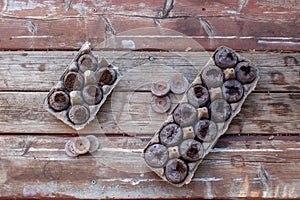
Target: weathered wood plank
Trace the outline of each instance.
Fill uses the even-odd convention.
[[[235,49],[240,49],[247,50],[251,49],[262,50],[293,50],[297,51],[300,47],[298,30],[300,25],[294,20],[281,22],[274,20],[273,21],[248,18],[230,17],[208,17],[202,18],[194,17],[172,18],[167,18],[159,21],[154,24],[152,19],[137,19],[128,18],[126,23],[124,23],[124,18],[114,17],[110,19],[111,24],[114,29],[116,34],[107,41],[107,47],[124,48],[121,44],[125,40],[129,40],[133,41],[135,48],[150,47],[168,49],[185,49],[190,46],[194,49],[201,49],[213,50],[222,45],[228,45]],[[162,43],[164,44],[162,48]]]
[[[94,51],[96,55],[106,57],[110,62],[114,62],[122,71],[124,76],[116,88],[116,91],[124,91],[149,90],[149,84],[154,80],[170,79],[176,73],[183,73],[191,82],[195,77],[200,69],[204,67],[208,60],[211,52],[154,52],[146,51],[142,52],[126,51]],[[23,52],[9,52],[5,51],[0,53],[0,90],[9,91],[49,91],[51,87],[55,84],[76,52],[59,51],[39,52],[31,52],[27,51]],[[261,72],[261,78],[255,91],[262,92],[271,91],[290,92],[299,92],[300,88],[299,84],[300,80],[300,53],[276,53],[254,52],[246,52],[240,54],[256,63]],[[155,58],[150,62],[149,57]]]
[[[300,198],[299,186],[300,182],[299,172],[300,166],[300,141],[298,136],[286,138],[280,137],[269,140],[265,136],[258,139],[254,137],[222,137],[216,146],[199,167],[191,183],[179,190],[163,181],[147,168],[141,157],[141,150],[150,138],[116,138],[100,137],[101,146],[97,152],[92,155],[82,156],[76,159],[67,157],[64,152],[64,145],[68,138],[64,137],[36,136],[0,136],[0,153],[1,157],[0,164],[1,186],[0,190],[1,197],[54,197],[101,198],[178,198],[182,197],[199,198],[211,198],[215,197],[230,198],[246,197],[251,198]]]
[[[297,19],[299,16],[300,5],[299,1],[295,0],[286,1],[274,0],[264,0],[260,1],[254,0],[248,1],[248,0],[216,1],[191,1],[177,0],[173,6],[173,8],[170,13],[170,16],[216,16],[214,17],[223,16],[232,16],[246,18],[265,20],[278,20]]]
[[[85,40],[89,40],[95,43],[99,43],[103,42],[105,30],[105,26],[101,18],[94,19],[90,19],[86,21],[82,20],[82,18],[69,18],[58,20],[36,20],[18,19],[0,19],[0,32],[1,38],[0,45],[0,49],[11,50],[29,49],[33,50],[40,49],[46,50],[51,49],[78,49],[81,47]]]
[[[147,135],[152,136],[166,119],[167,114],[158,114],[152,111],[150,104],[151,100],[151,92],[113,92],[111,96],[100,110],[95,120],[94,120],[82,130],[76,132],[54,117],[44,109],[43,102],[47,92],[0,92],[0,124],[1,128],[0,132],[4,134],[17,134],[21,133],[40,134],[67,134],[86,133],[109,134],[127,134],[132,136],[139,135]],[[297,93],[255,93],[250,95],[244,104],[240,113],[233,121],[227,133],[228,134],[299,134],[300,126],[300,95]],[[173,106],[181,97],[172,95]]]
[[[238,10],[240,10],[241,16],[248,17],[248,18],[267,19],[284,20],[282,21],[287,20],[287,18],[291,19],[295,19],[299,18],[300,14],[300,2],[296,0],[282,1],[278,0],[274,0],[252,1],[245,1],[241,0],[243,1],[239,1],[239,6]]]
[[[132,49],[151,48],[184,50],[188,47],[198,50],[213,50],[222,45],[226,45],[236,49],[240,49],[247,50],[251,49],[264,50],[299,50],[299,24],[296,19],[290,19],[285,21],[267,20],[262,20],[249,18],[231,17],[208,17],[202,18],[193,16],[191,17],[167,18],[156,20],[152,18],[144,17],[137,17],[110,15],[107,16],[97,15],[95,17],[87,18],[76,17],[52,19],[1,18],[0,23],[0,32],[1,38],[0,45],[0,49],[14,50],[21,49],[37,50],[58,49],[78,49],[86,39],[96,44],[95,49],[111,48],[112,49]]]
[[[164,1],[146,1],[134,0],[128,1],[122,0],[98,1],[74,1],[70,0],[62,1],[50,0],[46,1],[38,0],[32,0],[29,2],[25,0],[11,1],[3,0],[5,1],[0,2],[0,15],[3,17],[16,17],[20,18],[43,19],[55,19],[81,17],[92,17],[96,14],[107,15],[143,16],[148,17],[159,17],[159,13],[163,11]],[[29,17],[28,12],[31,12]]]
[[[282,20],[295,19],[299,16],[300,4],[297,0],[291,0],[287,1],[275,0],[247,1],[243,0],[221,1],[223,0],[207,1],[186,1],[182,0],[172,1],[147,1],[135,0],[127,1],[121,0],[99,1],[80,1],[82,2],[66,0],[64,2],[52,0],[45,1],[39,0],[32,0],[29,2],[25,0],[11,1],[3,0],[5,1],[0,2],[0,15],[3,17],[37,19],[55,19],[75,17],[92,17],[96,15],[109,15],[136,16],[152,18],[162,18],[188,16],[212,16],[216,17],[225,16],[229,17],[236,16],[246,17],[256,19],[272,20],[271,19]],[[28,14],[30,11],[30,17]]]
[[[96,48],[100,49],[104,47],[117,48],[142,48],[149,46],[162,48],[160,44],[164,42],[164,49],[186,49],[191,41],[177,37],[188,36],[198,41],[202,46],[193,46],[194,49],[214,49],[218,46],[225,44],[237,49],[272,49],[299,50],[299,43],[298,22],[300,6],[297,0],[283,2],[279,0],[272,1],[268,0],[256,1],[237,0],[226,2],[221,0],[200,2],[196,1],[153,1],[149,2],[137,1],[85,1],[81,2],[67,0],[63,2],[51,0],[49,1],[33,0],[29,2],[24,0],[14,1],[0,1],[0,33],[1,37],[0,49],[75,49],[80,47],[83,39],[92,41],[99,44]],[[134,46],[124,44],[129,39],[134,42]],[[145,27],[152,27],[152,29],[146,29],[151,38],[145,36]],[[162,29],[172,29],[174,32],[169,32]],[[129,33],[129,38],[120,37]]]

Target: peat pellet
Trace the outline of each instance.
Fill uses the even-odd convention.
[[[97,151],[100,145],[99,141],[97,137],[93,135],[89,135],[85,137],[89,140],[90,144],[90,147],[88,151],[89,153],[93,153]]]
[[[89,111],[85,106],[81,105],[76,105],[72,106],[68,113],[69,120],[73,123],[77,125],[78,124],[82,124],[86,122],[88,120],[89,116]]]
[[[80,73],[76,72],[70,72],[66,74],[64,78],[64,85],[68,91],[79,90],[81,90],[83,87],[84,83],[84,79],[82,75]]]
[[[94,105],[99,104],[103,97],[103,93],[101,88],[95,85],[88,85],[83,88],[82,95],[85,102],[90,105]]]
[[[182,130],[177,124],[173,123],[169,124],[168,124],[162,128],[159,134],[159,138],[161,143],[166,146],[173,146],[179,144],[182,140],[183,134]]]
[[[212,121],[211,120],[203,119],[204,120],[199,120],[196,124],[194,130],[195,130],[195,134],[197,137],[199,139],[206,142],[210,142],[211,141],[217,137],[217,128],[216,124]]]
[[[72,145],[73,141],[69,140],[70,141],[66,142],[65,147],[65,153],[70,157],[77,157],[79,154],[76,153],[73,148],[73,143]]]
[[[80,71],[84,73],[85,71],[89,70],[94,71],[98,66],[98,61],[96,57],[90,54],[83,54],[83,55],[79,57],[78,62],[79,67]]]
[[[217,50],[217,51],[214,55],[215,64],[221,68],[223,69],[228,68],[234,67],[237,63],[238,61],[238,57],[236,53],[232,50],[226,47],[222,47]]]
[[[165,165],[169,158],[169,155],[168,150],[164,145],[160,144],[151,144],[144,152],[144,158],[147,164],[153,167],[158,168],[156,167],[161,167],[165,166]]]
[[[243,84],[248,84],[250,83],[256,78],[257,74],[257,69],[255,65],[247,61],[241,61],[243,62],[239,62],[235,68],[235,74],[238,80]]]
[[[158,113],[166,113],[171,107],[171,100],[169,96],[158,97],[153,95],[152,98],[151,102],[151,106],[153,110],[154,111]]]
[[[62,91],[56,91],[52,93],[49,98],[49,103],[51,108],[56,111],[60,111],[65,110],[69,107],[70,101],[69,95],[66,92]]]
[[[228,80],[223,84],[222,91],[224,98],[230,103],[234,103],[239,101],[243,96],[244,92],[243,87],[239,81],[235,80]]]
[[[156,81],[151,84],[151,90],[152,94],[159,97],[167,95],[170,90],[170,86],[168,82],[166,81]]]
[[[75,153],[79,155],[84,154],[88,152],[90,148],[90,141],[85,137],[75,137],[77,138],[72,138],[71,140],[71,144],[70,144],[73,149]]]
[[[96,78],[98,81],[98,85],[101,86],[107,85],[111,85],[115,82],[117,78],[117,74],[115,70],[113,68],[109,67],[105,67],[100,69],[96,72]]]
[[[222,70],[219,67],[212,65],[205,67],[201,73],[201,77],[204,84],[209,88],[213,88],[222,86],[223,82],[223,74]]]
[[[193,139],[186,139],[188,140],[184,140],[180,145],[180,154],[184,160],[194,162],[200,160],[203,154],[204,154],[204,150],[203,145],[199,142]]]
[[[218,99],[214,101],[213,101],[210,106],[210,111],[211,119],[215,122],[225,122],[230,117],[231,113],[231,107],[227,101],[223,99]]]
[[[169,83],[171,92],[173,92],[175,94],[182,94],[188,89],[189,85],[189,83],[186,77],[181,74],[177,74],[175,75],[170,79]]]
[[[183,160],[177,158],[169,160],[165,168],[165,175],[168,181],[169,181],[174,184],[178,184],[183,182],[187,176],[188,172],[188,167],[186,163]]]
[[[209,93],[207,89],[203,86],[199,84],[198,84],[191,86],[187,93],[188,102],[194,106],[198,108],[199,107],[201,107],[207,104],[209,100]]]
[[[178,105],[174,111],[173,114],[174,121],[180,126],[183,127],[188,126],[193,124],[197,118],[198,113],[197,112],[196,108],[190,104],[186,103],[182,103]]]

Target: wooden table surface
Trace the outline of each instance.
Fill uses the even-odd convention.
[[[133,0],[128,2],[121,0],[100,1],[52,0],[2,0],[0,6],[0,99],[0,198],[48,198],[52,197],[101,199],[107,198],[260,198],[289,199],[300,198],[300,15],[300,0],[234,0],[230,1],[156,0],[148,2]],[[168,115],[152,112],[150,105],[151,100],[150,85],[153,80],[167,80],[177,73],[183,73],[191,82],[204,66],[214,50],[221,45],[226,45],[238,51],[241,55],[250,59],[259,67],[261,77],[255,90],[246,100],[240,113],[233,120],[228,130],[200,165],[191,183],[181,188],[176,188],[165,182],[147,168],[141,156],[144,147]],[[91,41],[94,54],[105,57],[120,68],[124,76],[99,112],[96,119],[80,131],[75,131],[47,112],[43,106],[43,101],[51,87],[55,84],[79,48],[86,41]],[[95,153],[74,158],[68,157],[64,151],[64,145],[70,138],[95,133],[101,144],[99,150]],[[181,95],[171,95],[172,107],[181,99]]]

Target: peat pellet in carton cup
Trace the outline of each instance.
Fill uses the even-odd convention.
[[[86,42],[72,60],[62,75],[57,83],[50,91],[45,99],[44,104],[47,110],[57,118],[61,120],[66,124],[77,130],[83,129],[86,125],[94,119],[97,113],[117,84],[121,80],[121,75],[117,67],[110,64],[108,62],[105,58],[99,58],[92,53],[90,43]]]
[[[190,182],[198,166],[216,143],[220,136],[224,134],[232,120],[240,111],[243,103],[247,97],[256,87],[259,77],[259,72],[257,67],[248,60],[242,57],[230,48],[222,46],[217,49],[206,65],[200,72],[184,94],[182,99],[175,108],[171,111],[169,116],[146,146],[143,152],[143,156],[146,164],[151,169],[163,179],[173,185],[179,187]]]

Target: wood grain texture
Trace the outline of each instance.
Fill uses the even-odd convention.
[[[300,199],[300,53],[300,1],[296,0],[219,0],[211,1],[176,0],[153,1],[131,0],[94,0],[88,1],[66,0],[2,0],[0,4],[0,51],[0,83],[0,199],[25,198],[39,198],[44,199],[56,197],[61,199],[82,198],[98,199],[111,198],[146,198],[151,199],[166,198],[170,199],[189,198],[248,199]],[[170,79],[174,74],[183,73],[191,82],[204,66],[211,54],[208,50],[213,51],[221,45],[225,45],[237,50],[247,50],[238,53],[254,62],[260,69],[261,78],[255,91],[246,100],[241,111],[232,122],[227,132],[218,142],[199,167],[191,183],[179,189],[174,187],[163,181],[146,167],[141,156],[142,150],[166,118],[167,114],[158,114],[153,112],[149,104],[151,100],[150,83],[154,80]],[[48,113],[43,106],[43,101],[51,87],[55,84],[78,49],[87,40],[91,42],[96,55],[105,57],[119,67],[123,74],[122,80],[102,108],[94,121],[81,131],[75,131]],[[64,149],[65,143],[74,136],[83,136],[87,134],[96,134],[101,144],[96,153],[73,158],[66,156]],[[173,107],[182,96],[171,94]],[[279,52],[264,52],[267,50],[279,50]],[[294,51],[287,54],[281,51]]]
[[[166,118],[166,116],[153,112],[150,106],[151,97],[150,84],[155,80],[167,80],[177,73],[183,73],[191,82],[200,69],[204,67],[211,53],[207,52],[164,52],[146,51],[142,52],[130,51],[95,51],[96,55],[105,57],[111,62],[120,67],[123,77],[113,93],[98,114],[96,119],[79,133],[111,134],[144,135],[151,136]],[[51,87],[56,83],[75,53],[63,51],[37,52],[22,51],[18,52],[1,52],[0,78],[0,123],[2,128],[0,132],[4,134],[18,133],[43,134],[76,134],[77,132],[66,126],[47,112],[43,106],[43,101]],[[300,105],[299,86],[300,77],[299,54],[295,53],[284,53],[242,52],[241,55],[250,59],[260,68],[261,78],[255,91],[246,101],[241,112],[233,121],[227,134],[299,134]],[[171,95],[173,107],[182,96]]]
[[[100,57],[103,56],[107,58],[109,62],[113,63],[118,66],[124,75],[118,86],[116,87],[116,91],[142,91],[149,90],[149,83],[155,80],[170,79],[175,73],[182,73],[188,78],[190,82],[194,79],[198,72],[204,67],[208,60],[212,52],[157,52],[145,51],[141,52],[131,51],[94,51],[94,54]],[[29,52],[31,51],[9,52],[0,52],[0,91],[49,91],[51,87],[55,84],[71,60],[74,56],[76,52],[59,51],[45,51]],[[300,53],[291,53],[241,52],[242,56],[247,58],[257,65],[260,70],[261,78],[256,89],[257,92],[300,92]],[[152,57],[153,61],[148,60]]]
[[[299,15],[300,3],[296,0],[281,1],[279,0],[263,0],[259,1],[251,0],[233,0],[228,2],[221,0],[209,1],[205,0],[199,1],[184,0],[170,1],[169,5],[166,5],[166,1],[151,1],[133,0],[129,1],[121,0],[99,1],[95,0],[91,1],[79,1],[65,0],[64,2],[52,0],[45,1],[39,0],[32,0],[29,2],[24,0],[12,1],[3,0],[5,1],[0,2],[1,14],[4,17],[18,18],[55,19],[67,17],[92,17],[94,14],[105,15],[138,16],[151,18],[161,18],[187,16],[225,16],[227,17],[235,15],[245,17],[257,19],[275,19],[288,20],[288,18],[297,18]],[[30,17],[28,14],[30,11]]]
[[[267,137],[238,137],[222,137],[212,151],[205,159],[198,169],[195,176],[190,184],[179,189],[174,187],[163,181],[148,169],[141,158],[141,151],[150,138],[118,138],[100,137],[101,146],[96,153],[75,158],[68,158],[64,152],[64,145],[69,137],[33,136],[9,136],[0,137],[0,156],[1,196],[24,198],[34,197],[87,198],[170,198],[226,198],[255,198],[259,197],[268,198],[299,198],[299,187],[300,181],[299,172],[300,162],[299,158],[300,152],[300,141],[299,136],[289,137],[276,137],[269,141]]]
[[[47,112],[43,106],[43,101],[47,94],[46,92],[0,92],[0,124],[1,128],[0,132],[3,134],[19,133],[42,134],[69,134],[84,133],[107,134],[125,134],[133,136],[140,135],[145,135],[152,136],[166,119],[167,114],[157,114],[150,107],[151,97],[151,92],[114,92],[100,110],[95,119],[82,130],[76,132],[54,117]],[[291,93],[255,93],[250,95],[244,104],[240,113],[232,122],[229,129],[226,134],[284,134],[299,134],[300,114],[299,110],[300,102],[300,95]],[[173,107],[181,97],[172,96]]]
[[[29,2],[25,0],[11,1],[5,0],[0,3],[0,33],[1,37],[0,49],[28,49],[32,50],[41,49],[78,49],[86,39],[96,44],[97,49],[109,48],[116,49],[125,49],[156,48],[182,50],[191,47],[196,50],[202,49],[213,50],[222,45],[226,45],[235,49],[280,50],[299,50],[299,26],[300,6],[297,0],[282,1],[278,0],[265,0],[261,1],[237,0],[226,2],[221,0],[213,1],[155,1],[147,2],[135,0],[131,1],[75,1],[67,0],[63,2],[51,0],[49,1],[33,0]]]

